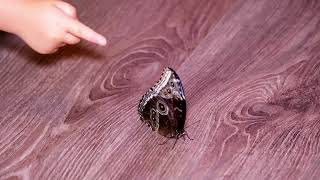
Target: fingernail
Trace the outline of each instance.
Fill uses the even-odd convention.
[[[105,46],[106,44],[106,39],[102,36],[100,36],[97,40],[98,44],[102,46]]]

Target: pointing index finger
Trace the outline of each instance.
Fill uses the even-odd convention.
[[[104,46],[106,45],[106,41],[105,37],[104,37],[93,30],[87,26],[83,24],[77,20],[76,19],[68,18],[67,26],[69,33],[73,34],[73,35],[91,42]]]

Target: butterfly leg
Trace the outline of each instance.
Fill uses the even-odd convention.
[[[185,135],[189,138],[187,139],[194,140],[194,139],[189,137],[188,133],[185,133]]]
[[[163,142],[158,145],[163,145],[167,143],[170,139],[171,138],[168,138]]]
[[[167,143],[170,139],[175,138],[175,136],[168,136],[170,137],[165,137],[167,138],[164,142],[159,144],[159,145],[163,145]]]
[[[189,140],[193,140],[195,139],[191,138],[190,137],[186,131],[185,131],[179,136],[181,137],[182,136],[185,140],[185,137],[186,135]]]
[[[173,146],[172,148],[173,150],[179,138],[178,135],[176,138],[175,136],[175,141]]]

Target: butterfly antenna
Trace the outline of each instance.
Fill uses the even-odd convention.
[[[193,125],[201,121],[199,120],[185,127],[185,129],[192,126]]]

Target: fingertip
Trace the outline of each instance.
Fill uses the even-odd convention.
[[[99,36],[97,39],[97,43],[102,46],[106,46],[107,42],[106,38],[102,36]]]

